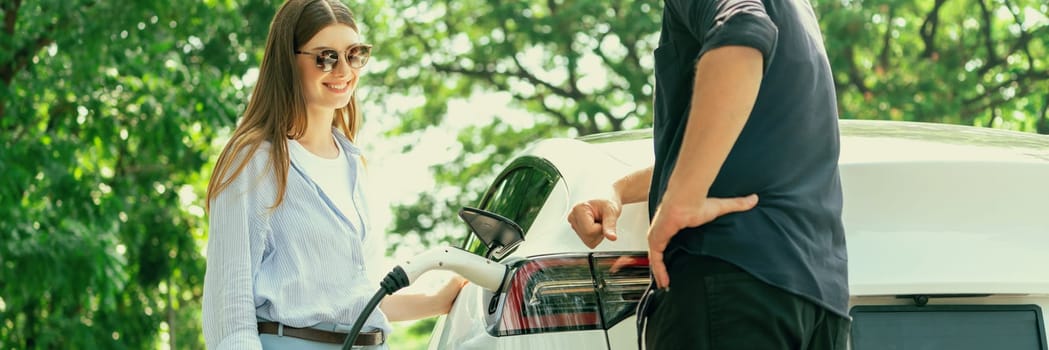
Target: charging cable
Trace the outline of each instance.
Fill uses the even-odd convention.
[[[487,290],[498,290],[505,280],[509,267],[458,248],[445,247],[447,248],[435,248],[425,252],[397,266],[382,279],[379,289],[366,305],[350,330],[344,343],[342,349],[347,350],[351,349],[365,322],[384,297],[397,291],[407,286],[414,281],[423,273],[430,270],[445,270],[455,272],[471,282]]]

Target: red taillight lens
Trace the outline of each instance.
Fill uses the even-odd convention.
[[[502,312],[493,330],[499,336],[578,330],[607,329],[633,314],[637,303],[648,284],[648,260],[643,253],[618,254],[603,253],[597,254],[559,255],[533,258],[519,266],[511,280]]]
[[[588,255],[538,257],[526,262],[518,268],[508,288],[507,296],[497,329],[497,335],[509,335],[528,334],[555,331],[596,329],[599,324],[597,298],[592,280]]]
[[[617,324],[624,319],[635,314],[637,304],[647,288],[650,281],[649,262],[646,253],[631,253],[627,254],[607,253],[594,253],[592,263],[599,299],[601,303],[604,324],[603,328],[607,329]]]

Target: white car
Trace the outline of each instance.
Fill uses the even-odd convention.
[[[852,349],[1047,349],[1044,309],[1049,309],[1049,137],[991,129],[921,123],[841,120],[841,173],[844,195],[844,219],[848,243]],[[627,205],[618,224],[619,241],[605,241],[592,251],[583,245],[565,221],[572,203],[608,195],[612,182],[627,173],[653,163],[651,131],[632,131],[597,135],[575,139],[549,139],[532,144],[504,168],[478,206],[516,222],[524,232],[523,242],[491,243],[464,232],[464,248],[516,268],[501,290],[493,293],[469,284],[461,293],[449,314],[440,318],[431,337],[429,349],[637,349],[634,308],[648,282],[645,236],[648,223],[647,203]]]

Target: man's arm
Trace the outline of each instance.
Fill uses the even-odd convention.
[[[613,188],[615,195],[615,200],[620,204],[628,204],[647,201],[653,173],[653,166],[649,166],[645,168],[631,173],[619,179],[613,184]]]
[[[693,95],[687,125],[675,167],[669,178],[663,203],[667,201],[667,196],[680,193],[696,199],[705,199],[709,189],[747,121],[755,102],[762,79],[763,61],[761,52],[753,48],[740,46],[726,46],[711,51],[702,57],[697,64]]]
[[[663,252],[671,238],[684,228],[700,226],[728,213],[751,209],[757,202],[756,195],[729,199],[707,198],[710,187],[747,121],[756,99],[763,74],[763,59],[761,51],[745,46],[725,46],[708,51],[698,62],[689,118],[675,168],[671,174],[660,205],[656,212],[648,233],[650,264],[658,286],[662,288],[669,286],[669,280],[663,260]]]
[[[570,224],[585,245],[592,249],[606,238],[613,241],[617,240],[616,224],[621,212],[622,205],[647,201],[654,167],[650,166],[631,173],[614,182],[612,187],[613,191],[611,198],[605,199],[594,199],[579,203],[573,206],[567,219]]]

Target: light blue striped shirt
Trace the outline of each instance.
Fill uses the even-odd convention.
[[[362,186],[363,171],[360,150],[339,132],[333,132],[350,164],[350,178],[353,200],[362,220],[348,220],[299,165],[300,161],[292,154],[284,199],[281,205],[271,210],[277,191],[272,166],[269,162],[269,143],[264,143],[250,158],[242,173],[214,199],[210,206],[206,272],[203,299],[203,326],[208,349],[262,349],[256,327],[259,318],[301,328],[325,324],[341,324],[345,330],[354,322],[378,287],[378,283],[368,277],[365,257],[374,257],[376,252],[367,252],[364,242],[368,227],[368,213]],[[364,328],[378,328],[389,334],[392,327],[378,308],[370,317]]]

